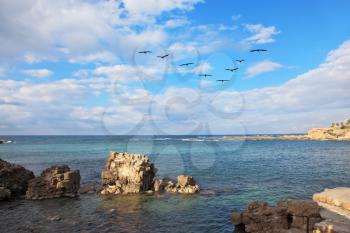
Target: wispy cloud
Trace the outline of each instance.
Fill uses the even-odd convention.
[[[30,76],[38,78],[45,78],[49,77],[54,73],[50,70],[46,69],[30,69],[26,70],[22,70],[21,72]]]
[[[255,64],[255,65],[249,67],[246,72],[247,77],[245,78],[251,78],[264,73],[271,72],[283,67],[284,66],[278,63],[267,60],[266,60],[261,62]]]
[[[246,39],[246,40],[253,43],[258,44],[264,44],[273,42],[276,40],[273,38],[271,38],[275,35],[277,35],[281,32],[277,30],[275,26],[272,26],[266,27],[261,24],[248,24],[244,27],[251,33],[253,33],[254,34]]]

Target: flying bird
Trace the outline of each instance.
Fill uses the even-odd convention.
[[[265,52],[268,50],[264,49],[252,49],[254,50],[250,50],[250,52]]]
[[[145,51],[140,51],[137,53],[144,54],[153,53],[151,51],[147,50]]]
[[[224,82],[228,82],[230,80],[217,80],[218,82],[222,82],[223,85]]]
[[[190,63],[186,63],[179,65],[182,66],[187,66],[195,64],[191,62]]]
[[[161,56],[156,56],[159,58],[163,59],[169,56],[169,54],[168,54]]]
[[[230,68],[232,69],[228,68],[224,70],[226,70],[232,72],[233,72],[239,69],[240,68]]]
[[[201,74],[198,76],[203,77],[208,77],[213,75],[207,74]]]
[[[239,59],[235,61],[241,63],[246,61],[244,60],[246,59]]]

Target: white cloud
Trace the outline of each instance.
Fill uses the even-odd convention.
[[[247,78],[251,78],[253,77],[264,73],[271,72],[283,67],[284,66],[278,63],[267,60],[260,62],[249,67],[246,72]]]
[[[46,69],[30,69],[26,70],[22,70],[21,72],[30,76],[38,78],[45,78],[49,77],[54,73],[50,70]]]
[[[92,63],[111,63],[115,62],[117,58],[116,57],[113,53],[106,51],[101,51],[103,52],[92,53],[94,54],[89,54],[81,56],[74,57],[69,59],[69,62],[74,63],[79,63],[83,64]]]
[[[246,29],[250,32],[254,34],[246,39],[246,40],[253,43],[258,44],[264,44],[273,42],[276,40],[271,36],[277,35],[281,32],[279,30],[278,32],[275,26],[266,27],[261,24],[249,24],[245,25]]]
[[[166,21],[164,26],[167,28],[173,29],[174,28],[182,27],[190,24],[190,22],[185,18],[179,18],[175,19],[171,19],[167,21]]]
[[[210,63],[206,62],[203,62],[201,63],[192,69],[192,73],[193,72],[197,74],[209,72],[211,69],[212,71],[212,65],[211,67]]]
[[[239,14],[235,15],[232,15],[231,17],[233,21],[236,21],[240,19],[241,17],[241,15]]]

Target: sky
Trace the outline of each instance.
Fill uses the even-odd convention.
[[[39,0],[26,1],[18,0],[0,0],[0,135],[101,135],[148,134],[153,135],[184,134],[242,134],[303,133],[314,127],[326,127],[332,123],[350,118],[350,14],[350,0],[297,0],[289,1],[269,0],[265,1],[211,0],[104,0],[63,0],[59,1]],[[253,49],[266,49],[266,52],[249,52]],[[151,54],[139,54],[144,50],[151,50]],[[224,69],[239,68],[234,73]],[[163,59],[156,57],[165,54],[170,55]],[[222,79],[230,81],[222,83],[217,81]],[[180,64],[195,63],[186,67]],[[200,74],[211,74],[202,78]],[[245,59],[241,64],[237,59]]]

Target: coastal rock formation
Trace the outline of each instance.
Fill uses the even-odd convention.
[[[148,191],[153,188],[153,180],[155,176],[156,170],[154,167],[153,163],[150,162],[149,158],[143,155],[138,155],[125,153],[111,152],[109,157],[106,163],[101,175],[102,181],[102,189],[101,194],[118,194],[139,193]]]
[[[12,197],[17,197],[25,194],[28,185],[28,181],[34,178],[34,174],[30,171],[25,169],[24,167],[14,164],[12,164],[0,159],[0,187],[4,187],[2,188],[7,189],[10,191]]]
[[[320,209],[316,202],[299,200],[291,200],[278,203],[277,207],[271,207],[266,203],[252,202],[243,213],[234,213],[231,219],[234,224],[243,228],[247,233],[277,233],[288,232],[288,230],[292,230],[304,232],[308,229],[310,233],[314,227],[314,225],[322,220],[319,213]]]
[[[325,220],[315,225],[315,229],[316,227],[315,233],[350,233],[350,188],[342,187],[332,189],[325,189],[323,192],[314,194],[313,196],[313,200],[318,202],[321,207],[321,216]]]
[[[325,189],[323,192],[314,194],[313,199],[314,201],[324,203],[343,208],[350,211],[350,188],[344,187],[337,187],[339,188],[329,189]]]
[[[167,181],[165,188],[166,191],[172,193],[188,194],[192,194],[196,193],[200,191],[200,188],[198,184],[196,184],[196,183],[192,176],[181,175],[177,177],[177,183],[175,186],[174,182],[170,181]]]
[[[61,166],[53,166],[43,171],[40,176],[33,179],[29,181],[28,188],[26,195],[26,199],[43,199],[65,197],[73,197],[77,196],[80,185],[80,179],[81,179],[79,170],[74,171],[70,171],[70,169],[66,164]]]

